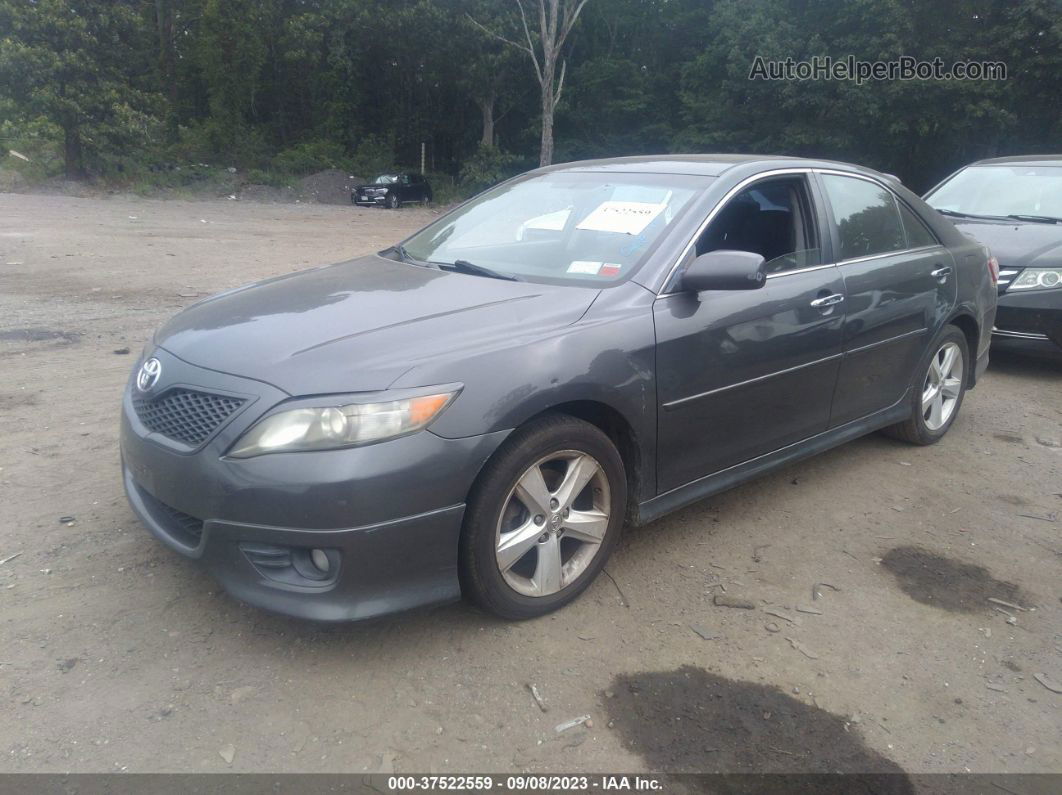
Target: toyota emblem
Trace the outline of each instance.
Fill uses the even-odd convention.
[[[142,392],[149,392],[157,383],[161,374],[161,362],[156,358],[150,358],[143,363],[137,375],[136,382],[137,388]]]

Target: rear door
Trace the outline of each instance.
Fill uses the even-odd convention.
[[[840,365],[829,426],[842,425],[891,406],[904,397],[931,337],[955,304],[956,278],[952,257],[911,209],[884,184],[868,177],[822,171],[817,175],[830,208],[830,225],[846,296],[843,338],[844,355]]]
[[[697,255],[715,249],[754,250],[768,259],[768,279],[760,290],[683,292],[674,284],[653,304],[657,338],[658,426],[658,492],[663,492],[825,431],[842,348],[843,282],[839,270],[822,251],[824,222],[806,174],[757,180],[724,203],[688,255],[683,267]]]

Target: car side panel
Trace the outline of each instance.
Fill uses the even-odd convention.
[[[841,276],[834,266],[810,270],[772,276],[760,290],[680,293],[658,299],[655,306],[659,408],[659,448],[658,477],[661,491],[673,489],[695,479],[820,433],[826,428],[841,350],[842,313],[832,308],[816,309],[813,300],[844,291]]]
[[[955,304],[956,277],[953,272],[942,286],[929,274],[939,268],[954,268],[951,254],[940,246],[916,252],[903,252],[840,265],[847,291],[844,352],[830,422],[832,428],[893,404],[911,386],[913,374],[929,343],[950,314]]]

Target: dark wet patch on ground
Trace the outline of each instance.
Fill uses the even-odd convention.
[[[941,556],[919,547],[906,546],[892,549],[882,559],[881,565],[894,575],[901,589],[913,599],[924,604],[955,612],[974,612],[992,608],[989,597],[1020,604],[1028,601],[1016,584],[996,579],[983,567]]]
[[[1008,443],[1017,444],[1024,444],[1024,437],[1017,433],[1005,432],[998,432],[993,434],[994,438]]]
[[[20,407],[33,406],[38,404],[38,396],[34,393],[0,393],[0,410],[8,410]]]
[[[1010,494],[1001,494],[996,497],[1001,501],[1008,504],[1018,506],[1024,506],[1029,504],[1028,500],[1018,495]]]
[[[0,341],[23,342],[29,342],[60,341],[68,343],[76,342],[79,338],[80,333],[41,328],[20,328],[0,331]]]
[[[802,773],[849,773],[902,774],[901,768],[866,745],[854,725],[846,728],[845,719],[790,697],[776,687],[727,679],[689,665],[676,670],[617,676],[611,692],[604,695],[611,724],[627,748],[641,755],[652,770],[741,774]],[[909,780],[901,774],[886,777],[887,786],[879,792],[912,792]],[[850,780],[845,782],[847,788],[860,788]]]

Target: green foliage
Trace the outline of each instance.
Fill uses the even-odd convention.
[[[504,152],[497,147],[481,145],[474,154],[465,160],[460,175],[460,186],[467,191],[478,192],[518,173],[522,170],[519,166],[520,160],[515,156]]]
[[[33,2],[2,0],[0,10],[0,96],[14,104],[13,118],[28,126],[45,119],[61,132],[67,176],[82,176],[88,167],[105,168],[109,159],[122,151],[148,144],[155,132],[153,114],[157,109],[157,99],[142,82],[149,46],[138,4],[130,0],[80,0],[77,4],[63,0],[40,0]]]
[[[272,167],[281,172],[296,175],[304,175],[327,169],[350,170],[351,160],[342,145],[334,141],[322,140],[312,140],[303,142],[279,152],[272,160]]]
[[[0,141],[0,168],[18,174],[22,179],[16,180],[8,179],[11,184],[23,181],[38,182],[63,174],[64,166],[62,149],[58,143],[62,138],[61,128],[43,117],[36,117],[26,120],[22,119],[10,108],[0,108]],[[29,159],[24,160],[8,153],[13,150]]]
[[[379,174],[394,170],[395,166],[394,150],[392,145],[381,137],[376,135],[367,135],[357,143],[350,165],[350,172],[366,179],[371,179]]]
[[[368,178],[397,167],[419,170],[422,143],[440,200],[487,186],[535,163],[540,115],[539,89],[526,55],[471,23],[471,18],[507,35],[524,35],[510,0],[0,0],[0,137],[32,162],[3,157],[0,168],[29,180],[90,174],[125,184],[159,184],[174,190],[225,190],[228,166],[268,184],[285,185],[299,176],[330,167]],[[914,188],[924,188],[961,163],[988,155],[1058,150],[1062,121],[1056,86],[1062,70],[1062,20],[1058,0],[936,0],[849,0],[590,0],[569,40],[564,94],[555,118],[556,160],[662,151],[752,151],[811,155],[853,160],[898,174]],[[1010,72],[1006,82],[749,81],[752,59],[850,55],[869,61],[907,55],[925,59],[1005,61]],[[209,164],[212,176],[198,173],[196,163]]]

